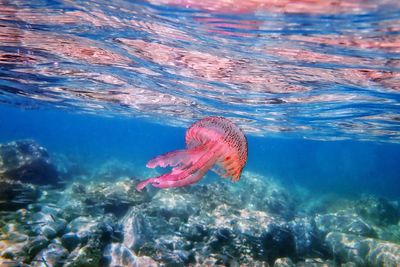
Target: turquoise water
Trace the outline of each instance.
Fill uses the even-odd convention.
[[[258,266],[262,263],[281,267],[275,260],[287,257],[300,267],[321,261],[332,266],[399,266],[400,257],[400,4],[398,0],[342,1],[261,1],[233,1],[150,0],[146,1],[60,0],[17,1],[0,1],[0,266],[156,266],[227,266]],[[134,190],[138,181],[164,173],[163,169],[149,170],[145,164],[155,156],[185,147],[185,132],[192,123],[208,116],[222,116],[230,119],[242,129],[248,140],[248,159],[241,181],[232,184],[209,171],[200,183],[183,189],[154,190],[150,185],[142,194]],[[55,170],[58,174],[56,183],[46,176]],[[292,237],[297,242],[294,250],[287,249]],[[29,161],[39,156],[40,167]],[[81,234],[89,229],[90,235]]]

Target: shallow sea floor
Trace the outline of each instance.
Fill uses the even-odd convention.
[[[50,157],[46,149],[31,141],[18,141],[0,145],[0,266],[400,266],[400,202],[371,195],[355,196],[351,199],[337,196],[314,195],[303,190],[284,187],[274,180],[249,171],[245,172],[238,183],[231,183],[222,179],[215,183],[193,185],[183,188],[161,190],[149,187],[140,193],[134,188],[140,179],[131,175],[135,167],[116,161],[111,161],[90,169],[72,163],[62,156]]]

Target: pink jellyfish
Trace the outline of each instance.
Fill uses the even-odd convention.
[[[240,128],[228,119],[221,117],[207,117],[196,122],[187,130],[185,138],[187,148],[184,150],[177,150],[156,157],[148,162],[146,166],[149,168],[172,166],[172,171],[157,177],[147,179],[139,183],[135,188],[140,191],[149,183],[158,188],[181,187],[195,183],[201,179],[210,168],[222,177],[231,179],[231,181],[238,181],[240,177],[247,160],[248,147],[246,138]]]

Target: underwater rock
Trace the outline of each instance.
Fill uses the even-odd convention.
[[[57,217],[60,213],[58,208],[49,207],[48,205],[38,203],[29,205],[29,209],[21,209],[14,212],[10,212],[1,218],[9,222],[3,226],[0,224],[0,244],[0,258],[6,258],[12,260],[21,261],[33,264],[40,267],[39,261],[43,260],[37,256],[40,255],[47,257],[46,253],[56,256],[58,250],[51,246],[51,244],[57,244],[61,246],[57,238],[64,230],[66,225],[66,221]],[[61,266],[62,264],[57,265]]]
[[[170,235],[164,235],[154,240],[156,244],[155,247],[161,251],[164,250],[164,251],[185,250],[189,250],[193,248],[192,243],[182,236]]]
[[[368,220],[378,225],[382,226],[389,225],[398,224],[400,220],[400,206],[398,202],[391,202],[384,198],[380,197],[369,196],[365,196],[355,204],[355,210],[359,215]]]
[[[83,217],[79,217],[72,221],[67,227],[67,231],[76,233],[80,241],[80,245],[75,248],[69,255],[64,266],[69,267],[81,266],[94,267],[101,265],[103,254],[103,249],[113,240],[114,232],[118,232],[119,228],[116,222],[116,218],[111,216],[104,216],[93,218]]]
[[[188,188],[158,191],[150,203],[131,208],[121,222],[124,226],[124,239],[123,244],[125,248],[142,255],[148,255],[161,264],[168,266],[180,266],[200,264],[204,266],[205,262],[213,262],[217,265],[222,264],[252,264],[254,260],[251,255],[257,254],[259,239],[266,226],[277,221],[274,217],[264,212],[244,209],[237,209],[238,203],[230,197],[230,193],[223,184],[215,183],[211,185],[200,185]],[[132,241],[127,242],[127,238]]]
[[[152,238],[152,232],[148,221],[140,209],[136,207],[132,207],[129,211],[120,221],[121,230],[119,231],[124,234],[119,242],[108,244],[104,252],[103,256],[106,266],[143,266],[138,264],[141,262],[148,262],[148,264],[156,266],[156,262],[152,260],[137,256],[136,253],[139,254],[144,245],[151,244],[150,247],[154,246],[154,242]]]
[[[187,240],[196,242],[203,241],[204,238],[207,234],[207,232],[203,224],[182,224],[179,229],[179,231]]]
[[[36,256],[41,250],[47,247],[50,242],[46,237],[40,235],[35,237],[31,240],[30,240],[26,247],[27,254],[32,258]]]
[[[288,222],[277,221],[268,225],[267,226],[259,238],[259,248],[256,255],[257,257],[266,261],[272,265],[278,258],[290,257],[292,259],[303,259],[309,257],[320,257],[327,258],[331,256],[327,246],[323,243],[324,236],[318,229],[315,222],[312,218],[305,217],[301,218],[300,217]]]
[[[196,242],[204,242],[205,256],[209,258],[212,252],[221,255],[227,252],[225,256],[226,260],[218,259],[217,262],[229,262],[235,258],[231,258],[234,254],[240,264],[244,264],[249,257],[249,265],[257,259],[264,260],[268,260],[272,264],[275,259],[278,255],[289,256],[311,254],[312,246],[317,245],[317,250],[324,250],[318,246],[322,247],[318,230],[313,222],[305,219],[296,221],[289,224],[264,211],[257,210],[258,206],[262,207],[262,202],[258,202],[257,198],[243,198],[243,195],[251,195],[236,188],[228,187],[228,190],[224,190],[225,187],[214,193],[211,188],[207,186],[197,186],[203,188],[209,188],[213,194],[206,198],[198,197],[201,199],[207,199],[207,203],[213,201],[217,197],[220,204],[214,207],[213,205],[203,206],[199,215],[189,217],[187,226],[180,228],[179,233],[189,240]],[[268,238],[266,233],[271,230],[270,237],[275,237],[280,234],[282,238],[279,240],[272,240],[274,244],[278,247],[277,251],[268,250],[264,251],[263,242],[265,246]],[[262,187],[262,181],[255,179],[252,188]],[[292,208],[288,208],[287,212],[284,211],[281,217],[285,217],[293,212]],[[203,191],[193,187],[193,193],[203,195]],[[273,226],[277,227],[275,232],[268,228]],[[233,199],[226,197],[232,195],[236,198]],[[213,186],[220,186],[216,182]],[[200,231],[193,231],[196,229],[203,229]],[[260,191],[259,198],[263,197]],[[291,206],[289,198],[288,207]]]
[[[31,235],[44,235],[47,239],[52,239],[59,235],[63,232],[66,227],[67,223],[64,219],[58,217],[58,213],[51,213],[46,207],[48,206],[42,206],[40,211],[35,212],[33,211],[29,211],[25,213],[19,215],[16,219],[21,223],[30,226],[26,231]]]
[[[182,266],[186,266],[189,264],[194,262],[195,260],[193,253],[183,250],[175,250],[171,252],[167,252],[162,255],[161,260],[165,266],[177,266],[175,267]]]
[[[124,235],[123,240],[123,244],[128,248],[135,252],[136,252],[146,243],[152,242],[152,232],[148,221],[142,213],[139,208],[133,207],[125,216],[121,221],[122,226]]]
[[[376,229],[377,233],[379,239],[400,244],[400,224],[396,224],[398,225],[394,225],[382,226]]]
[[[78,248],[69,254],[69,255],[66,261],[65,267],[78,267],[82,266],[89,267],[95,267],[100,266],[100,264],[102,257],[102,253],[101,244],[99,243],[94,242],[90,242],[90,243],[80,248]]]
[[[286,257],[293,257],[295,254],[295,240],[294,236],[290,230],[287,225],[270,224],[263,233],[260,238],[261,246],[262,247],[260,256],[270,263],[272,264],[277,258]]]
[[[41,230],[42,233],[46,238],[51,239],[55,238],[57,235],[57,234],[56,230],[51,227],[52,226],[45,225]]]
[[[240,207],[245,207],[249,209],[264,211],[270,214],[279,216],[288,219],[293,219],[295,203],[294,199],[289,195],[287,191],[275,182],[268,180],[264,177],[254,173],[247,171],[243,173],[243,178],[240,185],[235,185],[229,186],[230,193],[239,198]]]
[[[55,185],[59,180],[59,176],[55,167],[51,162],[48,152],[42,147],[33,141],[29,140],[25,140],[21,141],[15,141],[0,145],[0,175],[4,178],[35,184],[51,184]]]
[[[214,225],[212,225],[211,229],[216,229],[225,228],[230,230],[236,234],[240,233],[248,236],[259,237],[263,233],[265,228],[269,225],[274,224],[278,221],[276,218],[269,214],[261,211],[255,211],[243,209],[241,210],[237,210],[230,207],[224,204],[217,207],[211,214],[214,219]]]
[[[15,211],[0,211],[0,262],[7,260],[23,267],[21,261],[33,266],[120,266],[312,266],[397,266],[400,252],[396,233],[400,233],[399,224],[390,224],[371,217],[380,214],[370,206],[380,201],[358,202],[348,201],[344,205],[336,206],[327,213],[308,215],[296,213],[298,206],[294,206],[294,197],[271,181],[264,181],[257,175],[245,172],[242,176],[250,178],[239,185],[221,181],[213,183],[181,188],[161,190],[156,189],[139,193],[134,189],[138,181],[126,179],[110,182],[75,183],[62,191],[43,188],[41,197],[22,209]],[[397,207],[395,202],[380,203],[389,211],[388,205]],[[373,239],[377,237],[395,241],[391,243]],[[362,212],[360,207],[369,208],[370,213]],[[393,214],[384,212],[388,219]],[[29,184],[11,181],[25,186]]]
[[[3,267],[30,267],[30,265],[29,264],[25,264],[21,261],[20,260],[16,260],[4,259],[0,258],[0,266]]]
[[[228,183],[222,180],[222,181],[215,182],[210,184],[198,184],[195,186],[187,187],[178,189],[177,188],[175,192],[183,194],[186,196],[190,197],[190,195],[194,195],[192,197],[196,199],[198,205],[199,211],[208,212],[213,210],[220,205],[224,203],[234,208],[240,209],[243,208],[243,203],[240,198],[242,196],[236,192],[232,192],[232,187],[238,184]]]
[[[136,257],[132,250],[131,250],[120,243],[110,243],[105,249],[103,255],[103,261],[105,266],[113,267],[116,266],[120,266],[133,267],[137,266]]]
[[[95,216],[99,214],[107,213],[111,213],[118,217],[124,216],[130,207],[147,202],[151,200],[151,196],[147,191],[140,193],[136,191],[135,186],[137,182],[130,179],[124,179],[112,183],[110,182],[102,182],[92,183],[88,185],[84,185],[80,183],[73,183],[70,189],[70,193],[76,202],[75,204],[83,213]]]
[[[67,221],[71,221],[83,215],[84,214],[89,215],[89,213],[85,213],[85,207],[84,203],[80,200],[74,198],[72,199],[68,199],[70,200],[64,202],[63,207],[63,209],[61,213],[61,217]]]
[[[30,204],[35,202],[40,196],[40,191],[37,186],[30,184],[23,183],[19,181],[15,181],[8,179],[2,178],[0,173],[0,210],[15,210],[26,207]]]
[[[3,259],[15,260],[19,259],[23,259],[27,258],[26,251],[27,246],[29,241],[27,235],[25,239],[26,240],[13,240],[10,238],[2,237],[3,240],[0,241],[0,260]]]
[[[32,267],[41,267],[46,266],[59,267],[63,266],[65,261],[68,256],[68,251],[60,245],[58,244],[53,244],[55,243],[51,244],[45,249],[41,251],[36,256],[32,261],[31,264]]]
[[[65,233],[61,238],[61,242],[64,248],[65,248],[69,251],[71,251],[75,249],[79,244],[80,243],[80,239],[78,235],[75,233]]]
[[[313,218],[303,217],[299,217],[287,223],[288,227],[294,238],[295,252],[295,258],[318,257],[330,257],[331,255],[323,240],[324,240],[324,234],[317,228],[317,224]]]
[[[342,212],[328,214],[318,215],[315,218],[316,223],[319,230],[325,233],[332,232],[339,232],[358,235],[368,237],[376,237],[377,235],[373,227],[359,217],[358,215],[350,213],[346,211],[340,211]]]
[[[95,227],[98,223],[98,221],[92,218],[83,216],[80,216],[69,222],[69,223],[67,226],[66,231],[70,232],[79,233],[85,233]]]
[[[298,267],[335,267],[339,265],[332,260],[325,260],[318,258],[309,258],[311,259],[306,259],[303,261],[301,261],[297,262],[295,266]],[[340,267],[344,267],[348,265],[341,264]],[[350,267],[349,265],[348,267]]]
[[[199,215],[190,217],[185,228],[180,228],[183,237],[194,242],[195,248],[201,256],[199,259],[200,262],[207,261],[213,258],[212,254],[216,254],[223,258],[215,258],[217,262],[222,262],[222,264],[237,260],[242,264],[246,264],[247,258],[262,258],[260,244],[260,239],[265,229],[268,225],[277,223],[277,219],[264,212],[248,210],[238,210],[225,204],[221,204],[208,213],[200,213]],[[196,231],[185,231],[184,229],[197,229]]]
[[[371,238],[367,238],[354,235],[332,232],[326,236],[326,241],[334,255],[335,259],[339,260],[339,262],[352,262],[359,266],[400,266],[400,245],[393,243],[381,241]]]
[[[110,243],[104,250],[102,262],[103,266],[114,267],[124,266],[125,267],[140,267],[138,266],[155,267],[160,266],[156,261],[151,258],[147,256],[141,256],[135,255],[135,253],[124,245],[120,243]]]
[[[275,260],[273,267],[296,267],[296,266],[292,261],[290,258],[284,257],[286,258],[279,258]]]
[[[85,217],[81,216],[73,220],[67,225],[66,230],[67,232],[71,233],[75,233],[78,237],[81,243],[86,244],[90,239],[97,238],[97,236],[103,234],[103,230],[101,229],[103,222],[104,218],[100,217],[96,218],[89,217]]]
[[[172,217],[177,217],[186,222],[189,216],[197,214],[199,211],[200,201],[197,197],[196,194],[184,193],[183,194],[184,190],[180,190],[180,192],[178,195],[176,189],[168,189],[164,190],[159,190],[153,198],[149,205],[147,209],[150,216],[155,216],[165,218],[163,219],[168,220]]]
[[[71,193],[74,195],[79,195],[86,194],[88,192],[85,185],[81,184],[83,183],[74,182],[71,186]]]
[[[146,256],[139,256],[141,257],[137,257],[137,265],[135,266],[139,266],[154,267],[158,267],[159,265],[158,263],[151,258]]]

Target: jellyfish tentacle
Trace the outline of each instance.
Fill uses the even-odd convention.
[[[151,168],[155,168],[158,166],[160,167],[175,166],[185,160],[187,151],[185,150],[177,150],[175,151],[169,152],[165,154],[156,157],[150,160],[146,165],[146,167]]]
[[[182,179],[174,181],[170,180],[162,180],[157,183],[152,183],[153,186],[159,188],[179,187],[181,187],[189,185],[195,183],[201,179],[202,179],[205,173],[208,169],[201,169],[188,176],[186,176]]]
[[[212,153],[205,153],[199,161],[194,163],[193,166],[176,174],[175,173],[176,177],[171,178],[167,173],[166,177],[155,179],[152,183],[152,185],[159,188],[180,187],[189,185],[195,183],[201,179],[202,179],[205,174],[211,167],[215,161],[215,155]]]
[[[180,150],[172,151],[154,158],[149,161],[146,166],[149,168],[154,168],[158,166],[163,167],[171,166],[172,167],[182,165],[187,165],[193,162],[198,160],[206,150],[208,144],[203,144],[205,145],[200,145],[196,147],[184,150]]]
[[[136,185],[136,189],[139,191],[143,190],[143,188],[147,186],[147,184],[152,183],[153,183],[154,179],[157,179],[155,178],[151,178],[144,180],[140,182],[140,183]]]
[[[157,177],[158,181],[162,180],[167,181],[175,181],[182,180],[185,176],[190,175],[203,166],[207,163],[209,158],[215,160],[211,163],[214,163],[217,155],[218,155],[218,144],[211,144],[212,149],[208,149],[209,144],[205,144],[201,149],[192,150],[195,152],[191,152],[191,161],[186,165],[179,165],[173,168],[171,172]],[[211,168],[213,164],[206,168],[207,170]]]
[[[207,171],[211,168],[215,161],[216,153],[216,148],[209,151],[203,149],[203,150],[198,149],[196,152],[196,156],[191,158],[197,158],[198,160],[188,165],[180,165],[177,167],[173,168],[171,172],[163,175],[145,180],[140,183],[136,186],[137,190],[142,190],[146,185],[150,183],[154,186],[160,188],[175,187],[179,187],[189,185],[194,183],[201,179]]]

